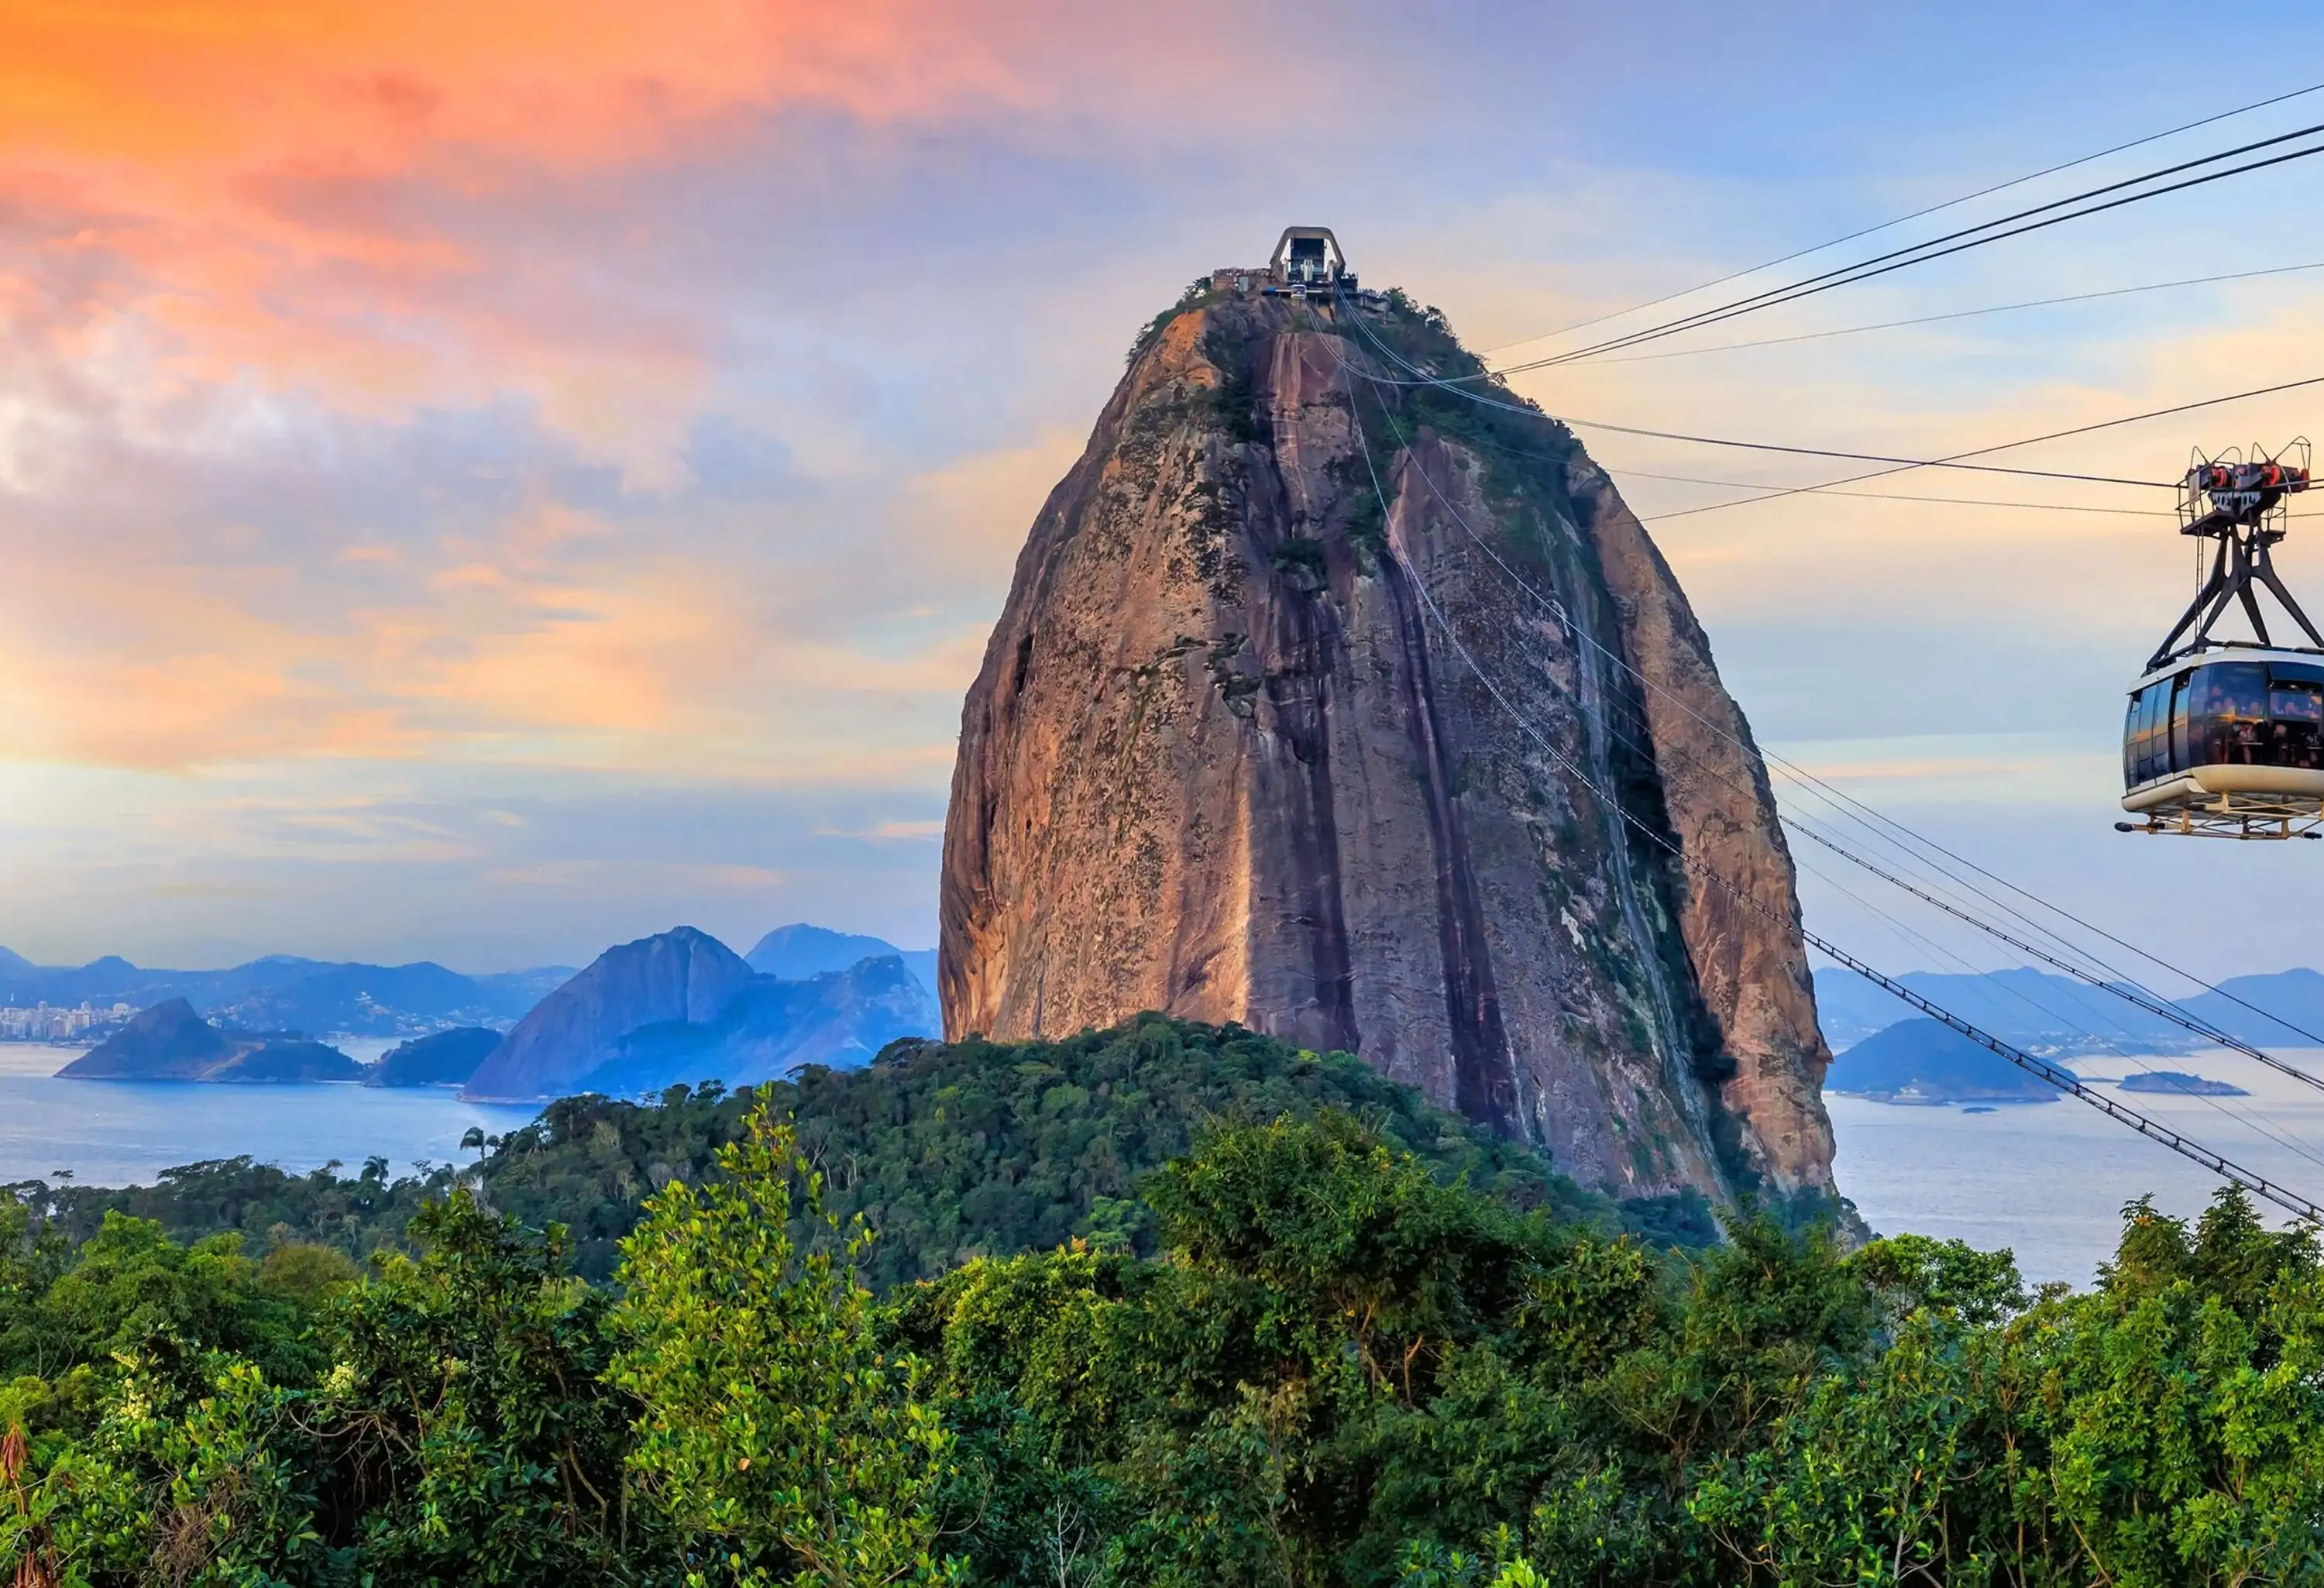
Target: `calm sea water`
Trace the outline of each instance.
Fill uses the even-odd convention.
[[[1970,1115],[1957,1108],[1898,1106],[1834,1095],[1827,1101],[1837,1131],[1839,1183],[1876,1231],[1960,1238],[1982,1248],[2012,1248],[2027,1279],[2087,1284],[2115,1249],[2122,1205],[2150,1191],[2165,1212],[2199,1214],[2218,1182],[2198,1167],[2071,1099]],[[389,1090],[346,1085],[251,1086],[57,1081],[52,1073],[77,1055],[76,1048],[0,1043],[0,1184],[69,1168],[82,1185],[147,1183],[162,1168],[198,1159],[246,1154],[299,1172],[336,1159],[351,1166],[381,1153],[397,1167],[456,1159],[460,1136],[473,1125],[495,1134],[530,1121],[534,1109],[466,1103],[439,1089]],[[2170,1094],[2124,1094],[2125,1103],[2253,1168],[2324,1202],[2324,1096],[2230,1053],[2149,1062],[2245,1085],[2252,1096],[2206,1100]],[[2128,1066],[2111,1057],[2074,1061],[2085,1076],[2120,1077]],[[2324,1052],[2285,1053],[2286,1060],[2324,1074]],[[366,1059],[391,1044],[351,1039],[338,1045]]]
[[[40,1044],[0,1043],[0,1184],[70,1171],[80,1184],[122,1185],[151,1182],[161,1169],[197,1160],[244,1155],[300,1173],[336,1159],[351,1167],[375,1154],[386,1156],[399,1175],[415,1162],[458,1160],[460,1137],[473,1125],[498,1134],[535,1118],[535,1108],[466,1103],[444,1089],[381,1089],[351,1085],[250,1085],[58,1080],[53,1073],[82,1050]],[[370,1059],[393,1043],[356,1039],[335,1044],[355,1057]]]
[[[2200,1214],[2219,1182],[2204,1169],[2073,1098],[1969,1115],[1958,1108],[1898,1106],[1834,1095],[1826,1099],[1837,1135],[1837,1182],[1876,1231],[1960,1238],[1981,1248],[2011,1248],[2026,1279],[2089,1284],[2098,1265],[2112,1257],[2120,1232],[2122,1205],[2150,1192],[2162,1211],[2187,1218]],[[2324,1094],[2236,1054],[2223,1052],[2140,1060],[2147,1067],[2191,1072],[2247,1088],[2247,1097],[2204,1099],[2172,1094],[2123,1093],[2120,1102],[2270,1179],[2324,1203]],[[2111,1054],[2067,1061],[2086,1078],[2121,1077],[2136,1067]],[[2324,1051],[2277,1050],[2277,1057],[2310,1073],[2324,1074]],[[2268,1204],[2260,1204],[2271,1224],[2286,1222]]]

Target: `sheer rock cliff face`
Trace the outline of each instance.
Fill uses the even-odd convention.
[[[939,979],[947,1036],[1053,1037],[1149,1010],[1246,1025],[1314,1048],[1342,1048],[1473,1118],[1547,1147],[1565,1172],[1622,1195],[1829,1191],[1832,1140],[1818,1092],[1824,1066],[1785,849],[1759,757],[1672,572],[1605,476],[1563,429],[1536,414],[1481,408],[1412,381],[1395,355],[1446,375],[1477,369],[1435,320],[1213,295],[1185,307],[1143,343],[1079,461],[1039,513],[964,711],[944,854]]]

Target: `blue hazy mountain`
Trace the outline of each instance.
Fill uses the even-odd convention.
[[[208,1021],[241,1029],[415,1038],[469,1027],[505,1032],[577,974],[572,966],[551,966],[483,974],[460,974],[431,961],[386,965],[272,954],[226,969],[195,970],[143,967],[113,955],[77,966],[41,965],[0,947],[0,1004],[125,1005],[142,1011],[180,998]],[[901,950],[881,938],[796,922],[769,934],[752,949],[747,970],[788,982],[845,972],[866,959],[894,957],[902,961],[932,1009],[935,998],[935,950]]]
[[[248,1029],[287,1029],[368,1035],[414,1035],[466,1025],[506,1027],[573,974],[567,966],[467,976],[430,962],[389,966],[272,955],[221,971],[142,968],[115,955],[76,967],[39,966],[11,954],[0,961],[0,1002],[70,1006],[127,1003],[141,1010],[180,998],[208,1019]]]
[[[933,1000],[936,996],[936,950],[905,950],[875,937],[839,932],[806,923],[795,923],[769,931],[743,958],[755,972],[788,980],[801,980],[828,973],[845,971],[865,958],[895,956],[901,959]]]
[[[846,968],[797,980],[759,977],[731,998],[714,1020],[697,1023],[673,1021],[642,1027],[614,1043],[599,1066],[586,1077],[582,1089],[622,1095],[659,1091],[677,1082],[716,1078],[736,1087],[782,1078],[808,1063],[841,1070],[863,1067],[888,1043],[901,1038],[935,1036],[939,1024],[927,991],[898,955],[862,958]]]
[[[682,927],[610,949],[534,1007],[469,1079],[466,1095],[499,1100],[534,1100],[593,1090],[623,1096],[659,1090],[675,1082],[718,1079],[737,1086],[782,1076],[805,1064],[855,1068],[897,1037],[935,1035],[939,1023],[932,997],[897,954],[857,958],[844,968],[792,979],[761,974],[707,933]]]
[[[2230,978],[2217,984],[2218,990],[2184,1000],[2183,1007],[2241,1039],[2257,1045],[2315,1047],[2324,1042],[2324,975],[2308,968]]]
[[[1835,1058],[1823,1083],[1826,1092],[1865,1096],[1880,1102],[1940,1103],[2055,1101],[2063,1094],[2054,1087],[1933,1019],[1920,1018],[1895,1022],[1848,1048]]]
[[[2041,1054],[2105,1052],[2109,1047],[2126,1054],[2181,1054],[2217,1045],[2104,991],[2061,974],[2019,967],[1984,974],[1907,972],[1895,979],[1939,1006],[2006,1041]],[[1814,976],[1820,1021],[1828,1043],[1838,1051],[1901,1020],[1924,1017],[1923,1012],[1846,969],[1819,968]],[[2318,1029],[2324,1029],[2324,979],[2310,970],[2238,978],[2222,985],[2264,1009],[2314,1010]],[[2234,1011],[2247,1027],[2273,1024],[2208,993],[2181,1005],[2196,1017],[2220,1022],[2219,1008]],[[2266,1039],[2281,1044],[2296,1041],[2278,1029]],[[2232,1021],[2223,1028],[2253,1039]]]

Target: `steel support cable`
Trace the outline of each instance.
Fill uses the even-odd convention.
[[[2324,122],[2106,185],[1950,233],[1673,320],[1545,357],[1502,366],[1496,374],[1506,374],[1552,367],[1603,353],[1619,350],[1794,302],[1832,290],[2075,220],[2324,152],[2323,143],[2149,189],[2144,184],[2262,149],[2324,134]],[[2144,189],[2097,203],[2085,202],[2134,187]]]
[[[2138,1113],[2095,1091],[2067,1070],[2030,1055],[1978,1029],[1831,944],[1803,931],[1802,936],[1827,956],[1965,1037],[2225,1178],[2311,1223],[2324,1222],[2324,1208]]]
[[[1406,380],[1359,369],[1354,374],[1373,385],[1397,387],[1434,387],[1483,407],[1546,420],[1568,427],[1735,449],[1889,464],[1898,466],[1775,493],[1784,495],[1816,491],[1918,468],[1950,468],[1963,471],[2173,490],[2181,489],[2181,481],[2158,481],[1967,463],[1963,460],[2156,417],[2321,383],[2321,376],[2107,421],[1936,458],[1914,458],[1696,435],[1547,413],[1531,400],[1501,401],[1425,372],[1379,341],[1358,318],[1357,325],[1376,349],[1418,377]]]
[[[1987,499],[1955,498],[1907,494],[1860,492],[1822,487],[1813,494],[1823,498],[2054,512],[2086,515],[2126,516],[2175,521],[2177,514],[2166,510],[2141,510]],[[1683,476],[1640,469],[1604,466],[1609,475],[1761,493],[1770,488],[1770,482],[1726,480],[1696,476]],[[1539,457],[1536,454],[1508,454],[1513,456]],[[1510,449],[1493,448],[1507,454]]]
[[[1939,964],[1950,963],[1959,972],[1982,979],[2051,1020],[2065,1021],[2067,1030],[2075,1030],[2071,1019],[1993,973],[1979,967],[1912,928],[1816,867],[1795,861],[1802,872],[1812,876],[1908,943],[1915,945]],[[2227,1105],[2223,1100],[2190,1089],[2101,1034],[2080,1029],[2078,1033],[2128,1066],[2153,1077],[2164,1078],[2171,1092],[2205,1103],[2224,1119],[2240,1124],[2310,1164],[2324,1169],[2324,1156],[2290,1128],[2279,1129],[2256,1114]],[[2114,1027],[2126,1038],[2132,1035],[2118,1019]]]
[[[1669,852],[1681,863],[1769,922],[1798,931],[1803,943],[1979,1045],[2225,1178],[2302,1218],[2324,1223],[2324,1207],[2091,1088],[2065,1069],[2001,1040],[1870,966],[1787,915],[1779,915],[1745,890],[1691,857],[1634,815],[1531,725],[1480,670],[1416,575],[1413,588],[1470,670],[1547,755],[1629,825]]]
[[[1668,360],[1708,354],[1790,345],[2036,309],[2094,301],[2190,286],[2251,280],[2324,269],[2324,261],[2307,263],[2217,274],[2072,294],[1794,335],[1622,356],[1593,356],[1574,362],[1613,365]]]
[[[1544,333],[1485,350],[1489,353],[1524,346],[1598,324],[1715,287],[1802,257],[2070,169],[2225,120],[2324,90],[2324,82],[2278,95],[2121,143],[1954,198],[1706,282]]]
[[[2247,1011],[2260,1016],[2281,1029],[2305,1038],[2319,1046],[2324,1046],[2324,1036],[2310,1030],[2297,1022],[2269,1011],[2145,949],[2142,948],[1992,872],[1889,817],[1779,756],[1767,756],[1770,760],[1803,783],[1812,786],[1831,800],[1864,814],[1852,819],[1872,831],[1867,817],[1905,836],[1926,850],[1933,850],[1949,860],[1971,871],[2043,909],[2070,922],[2208,992],[2216,993]],[[2119,980],[2135,984],[2127,973],[2107,964],[2104,959],[2069,941],[2052,929],[2043,927],[1976,885],[1950,872],[1941,863],[1927,861],[1925,854],[1915,856],[1923,863],[1934,864],[1939,871],[2003,911],[2062,945],[2071,953],[2089,961]],[[2324,377],[2316,377],[2285,385],[2264,388],[2126,418],[2059,434],[2072,434],[2173,412],[2210,406],[2296,387],[2319,383]],[[1416,367],[1379,340],[1358,316],[1352,323],[1379,354],[1410,369]],[[1672,697],[1673,702],[1703,725],[1740,743],[1731,731],[1703,718],[1683,701]],[[1536,406],[1502,403],[1489,403],[1494,406],[1546,420],[1547,416]],[[1624,660],[1606,653],[1648,688],[1655,687]],[[1342,355],[1341,360],[1344,384],[1346,375],[1351,372],[1371,380],[1370,373],[1359,369]],[[1487,402],[1476,394],[1455,387],[1449,389],[1458,395],[1480,402]],[[1579,627],[1562,616],[1570,630],[1594,645]],[[1900,840],[1890,836],[1886,842],[1904,847]],[[1351,410],[1353,402],[1352,386],[1348,386]],[[1424,383],[1443,384],[1433,379]],[[2031,441],[2008,445],[2028,445]],[[1553,610],[1563,611],[1553,604]],[[1550,600],[1536,594],[1538,599]]]
[[[2111,982],[1979,918],[1972,909],[1938,897],[1869,861],[1792,815],[1783,818],[1803,836],[1954,918],[2103,992],[2109,992],[2149,1014],[2253,1058],[2270,1068],[2324,1090],[2324,1082],[2186,1012],[2055,933],[2027,919],[2024,924],[2060,943],[2069,953],[2094,961],[2116,978]],[[1706,719],[1589,635],[1561,601],[1538,590],[1499,555],[1436,484],[1425,466],[1415,464],[1424,485],[1511,584],[1546,607],[1570,636],[1599,651],[1646,688],[1672,701],[1704,726],[1748,750],[1737,734]],[[1738,787],[1733,779],[1681,752],[1681,757],[1707,775]],[[1989,903],[2023,921],[2023,915],[1969,885]],[[1637,727],[1651,735],[1651,725],[1641,721]],[[1383,422],[1396,430],[1382,404]],[[1353,366],[1342,357],[1343,374]],[[2043,1012],[2064,1019],[2037,1003]],[[1346,387],[1353,405],[1352,385]],[[2106,1039],[2084,1032],[2102,1043]]]
[[[1373,384],[1434,386],[1480,405],[1547,420],[1572,428],[1739,449],[1884,462],[1895,466],[1803,485],[1772,489],[1757,495],[1644,518],[1641,522],[1652,522],[1828,490],[1922,468],[1949,468],[2081,482],[2179,489],[2182,482],[2140,481],[2108,476],[1968,464],[1964,460],[2144,421],[2324,383],[2324,376],[2310,377],[2116,418],[1931,459],[1903,458],[1679,433],[1547,413],[1536,404],[1499,401],[1433,377],[1406,382],[1360,370],[1355,373]],[[1385,355],[1412,366],[1376,341]]]
[[[1795,813],[1783,813],[1782,819],[1796,833],[1863,870],[1988,936],[2139,1010],[2323,1091],[2324,1081],[2240,1039],[2214,1024],[2197,1019],[2102,961],[2095,962],[2114,978],[2110,980],[1984,919],[1958,900],[1946,900],[1889,871],[1821,831]],[[1423,466],[1416,470],[1438,502],[1512,584],[1547,608],[1568,633],[1623,668],[1644,688],[1670,699],[1700,723],[1740,746],[1740,738],[1708,721],[1589,635],[1557,598],[1543,594],[1498,554],[1435,483]],[[2087,951],[2029,919],[2025,925],[2057,942],[2070,954],[2093,960]],[[1680,758],[1708,776],[1739,788],[1736,780],[1681,752]],[[1987,902],[2023,921],[2024,915],[1971,887]],[[1651,724],[1637,720],[1635,726],[1651,736]],[[2035,1003],[2043,1012],[2062,1019],[2058,1011]],[[2105,1044],[2103,1036],[2085,1030],[2082,1034]],[[1937,868],[1949,882],[1961,881]]]
[[[1750,891],[1712,870],[1633,814],[1536,727],[1479,667],[1416,571],[1412,587],[1472,676],[1550,758],[1595,796],[1614,815],[1738,902],[1778,927],[1799,932],[1803,943],[2003,1057],[2217,1174],[2310,1222],[2324,1222],[2323,1207],[2087,1086],[2069,1072],[1996,1038],[1876,970],[1803,926],[1792,912],[1775,912]],[[1390,509],[1362,434],[1351,383],[1346,385],[1351,414],[1376,497],[1386,518]],[[1350,366],[1342,361],[1343,382]]]
[[[1794,812],[1780,815],[1786,826],[1850,863],[1915,898],[2088,983],[2188,1029],[2247,1053],[2270,1067],[2282,1069],[2317,1086],[2324,1084],[2167,1007],[2155,1008],[2076,966],[1978,918],[1974,913],[1892,872],[1820,831]],[[1997,990],[2138,1071],[2151,1075],[2163,1074],[2105,1035],[1993,974],[1972,965],[1813,867],[1803,867],[1848,900],[1935,956],[1992,983]],[[1587,633],[1559,600],[1539,591],[1506,562],[1433,479],[1416,457],[1412,465],[1440,504],[1511,583],[1547,608],[1572,641],[1594,650],[1630,674],[1642,687],[1685,706]],[[1599,704],[1600,725],[1616,745],[1651,762],[1674,759],[1693,771],[1757,797],[1757,789],[1686,752],[1653,745],[1653,725],[1627,702],[1614,697]],[[2295,1132],[2280,1129],[2242,1109],[2172,1082],[2171,1091],[2198,1099],[2225,1119],[2238,1123],[2319,1168],[2324,1168],[2324,1157]],[[2111,1023],[2126,1039],[2134,1035],[2120,1019]],[[1610,721],[1609,711],[1620,713],[1622,722]],[[1383,405],[1383,420],[1396,432]],[[1687,707],[1699,723],[1705,720]]]
[[[2191,1015],[2135,983],[2126,985],[2110,983],[2002,929],[1892,873],[1806,826],[1794,826],[1804,836],[1959,920],[2098,990],[2109,992],[2147,1013],[2257,1061],[2266,1067],[2323,1091],[2324,1079],[2293,1066]]]
[[[1800,835],[1861,869],[2002,943],[2169,1023],[2248,1057],[2271,1069],[2324,1091],[2324,1080],[2272,1056],[2211,1024],[2193,1017],[2152,991],[2121,976],[2112,982],[1984,919],[1969,907],[1936,895],[1858,854],[1793,814],[1782,818]],[[1433,495],[1511,584],[1547,607],[1569,634],[1620,664],[1642,687],[1676,700],[1587,633],[1560,600],[1542,593],[1497,553],[1421,465],[1414,466]],[[1737,788],[1738,780],[1680,752],[1698,771]],[[1651,735],[1651,725],[1641,721],[1637,727]],[[2057,1019],[2059,1011],[2034,1005]],[[1714,726],[1689,709],[1704,726]],[[2077,946],[2067,945],[2070,952],[2081,953]],[[1725,734],[1731,742],[1741,743],[1730,733]],[[2105,1042],[2094,1032],[2082,1033]]]

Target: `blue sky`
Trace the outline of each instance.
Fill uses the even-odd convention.
[[[1033,510],[1079,448],[1135,329],[1199,270],[1260,256],[1286,221],[1332,224],[1365,277],[1442,306],[1472,347],[1491,347],[2323,75],[2317,18],[2293,7],[2147,7],[857,6],[619,6],[226,7],[185,0],[124,14],[34,5],[0,85],[0,943],[39,959],[217,963],[272,950],[494,967],[562,960],[685,919],[738,942],[799,917],[926,945],[957,707]],[[1807,497],[1671,520],[1657,531],[1760,737],[1983,860],[2111,921],[2142,921],[2208,973],[2323,961],[2315,898],[2324,847],[2164,844],[2112,833],[2120,690],[2185,596],[2186,556],[2166,520]],[[1806,343],[1540,372],[1517,383],[1555,411],[1683,430],[1912,455],[1948,451],[2324,371],[2323,271]],[[1705,342],[1794,334],[2200,274],[2324,261],[2324,160],[1993,247],[1744,321]],[[2187,450],[2323,430],[2324,396],[2296,395],[2037,449],[2029,465],[2151,477],[2176,474]],[[1821,467],[1583,432],[1646,515],[1737,494],[1646,475],[1802,483]],[[2032,198],[2324,118],[2323,93],[2021,191]],[[1900,492],[2123,506],[2076,487],[1914,476]],[[1922,958],[1810,879],[1812,919],[1899,965]],[[2324,547],[2296,523],[2283,562],[2324,604]]]

